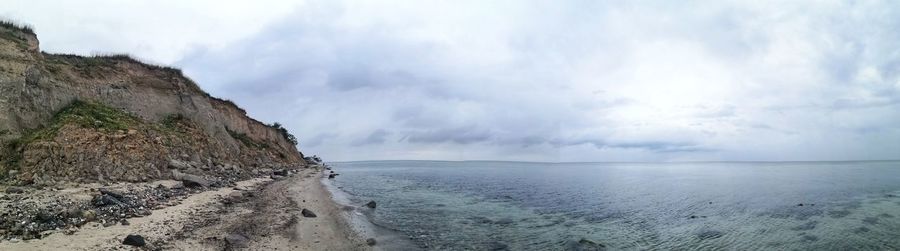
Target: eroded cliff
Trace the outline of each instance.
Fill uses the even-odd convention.
[[[231,102],[211,97],[177,69],[143,63],[126,56],[83,56],[48,54],[40,52],[38,38],[30,29],[4,23],[0,28],[0,144],[0,177],[22,183],[42,183],[64,181],[142,181],[172,177],[171,167],[205,175],[239,175],[258,169],[305,165],[303,155],[296,149],[294,140],[284,131],[248,117],[246,112]],[[189,163],[179,167],[178,163]]]

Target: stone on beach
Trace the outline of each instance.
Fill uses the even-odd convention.
[[[189,163],[185,161],[175,160],[174,159],[169,161],[168,166],[170,169],[185,170],[192,167]]]
[[[375,209],[377,205],[375,201],[370,201],[364,205],[367,207],[373,209]]]
[[[9,187],[6,189],[6,193],[11,194],[16,194],[23,193],[24,191],[22,188],[18,187]]]
[[[144,238],[140,235],[129,235],[123,240],[122,244],[140,247],[145,246],[145,242]]]
[[[366,241],[367,245],[372,246],[376,245],[377,243],[377,241],[373,238],[370,238],[366,239]]]
[[[317,217],[316,214],[309,210],[304,208],[303,210],[302,208],[301,214],[305,217],[309,218],[313,218]]]
[[[185,174],[175,170],[172,171],[174,179],[182,181],[183,185],[186,187],[205,187],[209,186],[209,181],[197,175]]]

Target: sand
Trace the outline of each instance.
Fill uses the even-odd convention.
[[[104,227],[97,223],[89,223],[73,234],[54,233],[41,239],[13,242],[8,241],[0,243],[0,250],[128,250],[137,248],[120,244],[128,234],[138,234],[146,238],[147,244],[144,249],[157,250],[369,250],[373,248],[365,244],[365,238],[351,230],[338,205],[332,201],[329,193],[320,181],[322,173],[315,169],[304,169],[289,177],[276,180],[261,178],[238,182],[237,186],[198,193],[185,198],[180,204],[155,210],[148,216],[129,219],[130,224]],[[302,216],[300,212],[304,208],[314,212],[318,217],[310,218]]]

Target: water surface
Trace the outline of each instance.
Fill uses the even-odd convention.
[[[900,162],[678,163],[548,163],[502,162],[375,161],[331,164],[340,175],[333,182],[355,203],[361,204],[369,200],[378,201],[378,208],[369,214],[373,224],[402,233],[423,249],[450,250],[562,250],[578,248],[581,240],[597,243],[609,249],[850,249],[900,249]]]

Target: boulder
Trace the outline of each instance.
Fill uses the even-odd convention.
[[[375,209],[377,205],[375,201],[370,201],[364,205],[367,207],[373,209]]]
[[[209,186],[209,181],[201,177],[196,175],[186,174],[180,172],[176,170],[173,170],[173,178],[176,180],[182,181],[182,184],[186,187],[205,187]]]
[[[123,202],[116,198],[110,195],[106,194],[102,194],[93,198],[93,204],[96,206],[109,206],[125,204]]]
[[[123,244],[132,246],[141,247],[146,245],[144,238],[140,235],[135,235],[131,234],[133,235],[128,235],[122,242]]]
[[[96,212],[93,210],[83,210],[85,211],[81,211],[81,216],[84,220],[86,222],[92,221],[96,219]]]
[[[376,245],[377,243],[377,241],[373,238],[370,238],[366,239],[366,241],[367,245],[372,246]]]
[[[11,194],[17,194],[25,192],[23,191],[25,190],[19,187],[9,187],[6,189],[6,193]]]
[[[566,250],[579,251],[593,251],[606,250],[606,245],[599,243],[583,238],[577,241],[571,240],[566,243]]]
[[[122,194],[114,191],[109,190],[105,188],[101,188],[100,187],[99,192],[104,195],[108,195],[116,199],[120,200],[124,200],[125,198]]]
[[[706,230],[697,234],[697,237],[702,240],[710,239],[714,239],[722,237],[724,234],[723,232],[714,230]]]
[[[313,218],[317,217],[316,214],[309,210],[304,208],[304,209],[301,210],[301,214],[305,217],[309,218]]]
[[[168,166],[170,169],[183,170],[187,169],[192,167],[191,164],[185,161],[183,161],[172,159],[173,160],[169,160]]]

